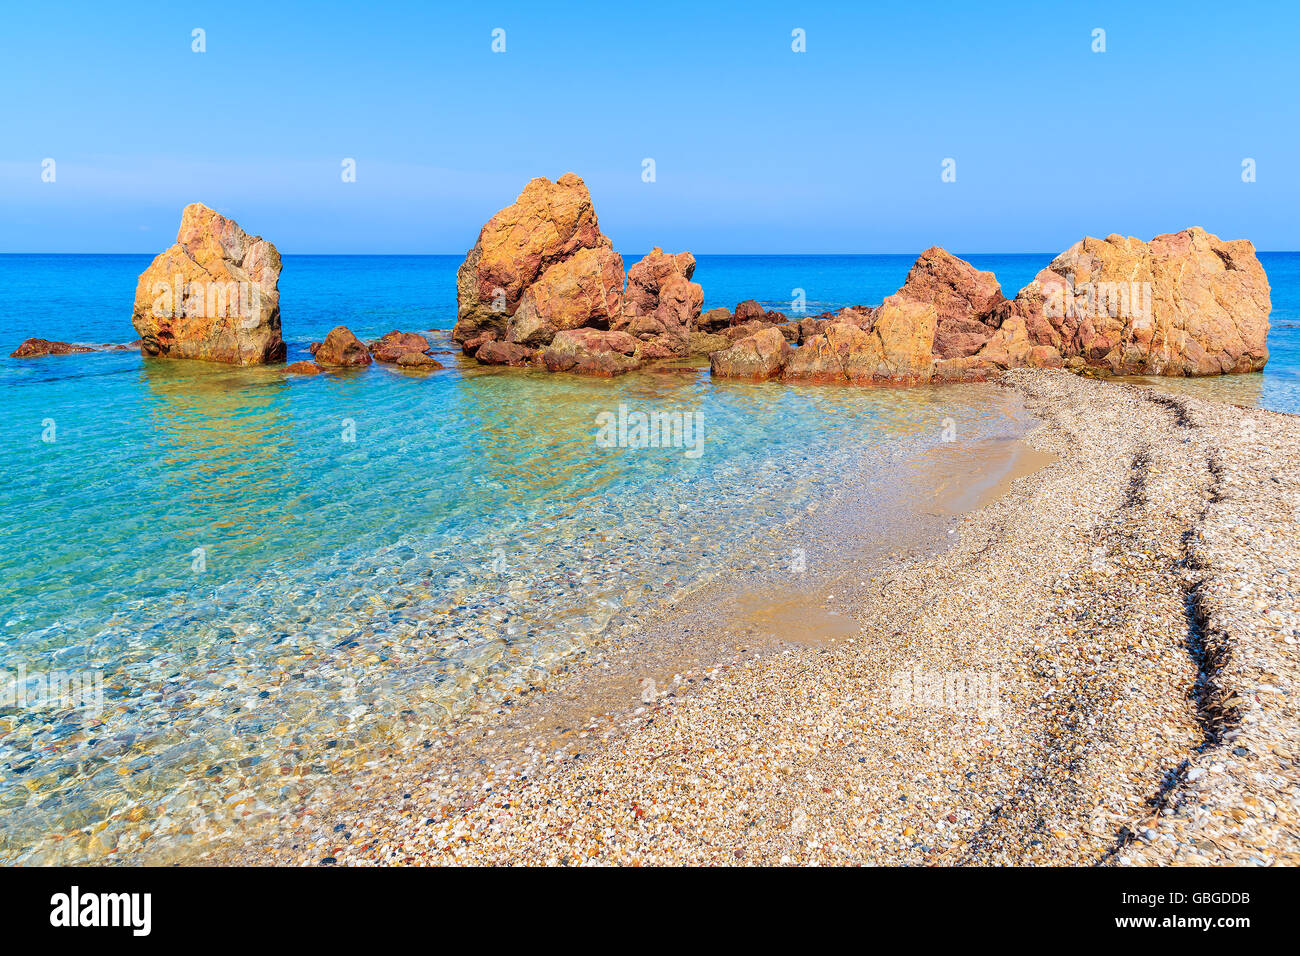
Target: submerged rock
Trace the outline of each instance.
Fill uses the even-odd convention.
[[[282,361],[286,347],[281,336],[278,282],[282,264],[275,246],[258,236],[250,236],[237,223],[196,202],[185,207],[175,244],[155,258],[138,280],[132,322],[141,339],[141,350],[148,355],[248,365]]]
[[[28,358],[91,352],[97,350],[89,346],[79,345],[39,338],[27,338],[10,354],[10,358]]]
[[[408,351],[400,355],[394,364],[401,369],[431,370],[445,367],[441,363],[430,355],[416,351]]]
[[[286,365],[284,372],[287,374],[293,374],[311,376],[321,374],[324,370],[314,362],[303,360]]]

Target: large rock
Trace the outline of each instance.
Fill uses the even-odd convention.
[[[283,361],[286,349],[281,334],[278,283],[282,261],[274,245],[258,236],[249,236],[238,224],[199,203],[186,205],[175,244],[155,258],[138,280],[132,322],[141,339],[144,354],[246,365]]]
[[[597,376],[610,377],[631,371],[641,365],[638,355],[638,340],[624,331],[606,331],[583,328],[559,331],[541,355],[545,367],[552,372],[570,372]]]
[[[343,326],[337,326],[329,332],[323,342],[313,352],[316,364],[325,367],[363,367],[371,364],[372,358],[366,346],[349,330]]]
[[[586,327],[606,329],[622,314],[624,277],[621,257],[607,246],[581,249],[570,257],[552,265],[525,291],[522,304],[508,323],[506,340],[531,347],[548,345],[558,331]]]
[[[570,172],[553,182],[541,177],[531,180],[513,204],[499,211],[483,227],[476,243],[457,273],[458,320],[452,336],[459,343],[490,329],[504,339],[507,323],[521,305],[526,289],[554,265],[581,250],[612,246],[600,231],[590,195],[581,178]]]
[[[1249,240],[1224,241],[1196,226],[1181,232],[1157,236],[1149,243],[1112,234],[1103,240],[1087,237],[1063,252],[1018,295],[1013,305],[1015,314],[1024,320],[1026,336],[1032,346],[1049,346],[1064,358],[1081,357],[1084,366],[1115,374],[1194,376],[1259,371],[1269,359],[1266,343],[1271,306],[1269,282]]]
[[[721,377],[763,380],[779,377],[793,354],[785,336],[776,328],[768,327],[736,342],[726,349],[712,352],[709,356],[711,372]]]
[[[936,246],[923,251],[911,268],[903,285],[892,298],[931,305],[935,308],[937,320],[934,343],[935,358],[943,360],[974,355],[983,347],[997,327],[994,310],[1005,298],[993,273],[976,269],[969,263]]]

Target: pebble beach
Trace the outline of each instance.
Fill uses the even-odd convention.
[[[631,653],[594,660],[599,682],[580,679],[498,706],[425,745],[427,757],[384,760],[254,841],[207,851],[204,861],[343,865],[532,864],[557,865],[1282,865],[1300,863],[1300,728],[1292,691],[1300,626],[1299,419],[1290,415],[1048,371],[1016,370],[1001,379],[1040,421],[1025,439],[1045,465],[1010,482],[1003,495],[955,521],[948,548],[914,551],[827,583],[815,609],[855,623],[799,643],[749,641],[734,633],[692,634],[690,658],[672,675]]]

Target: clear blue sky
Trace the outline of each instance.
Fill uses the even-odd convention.
[[[911,253],[936,242],[958,252],[1056,251],[1085,234],[1151,235],[1199,224],[1225,237],[1251,238],[1260,249],[1300,249],[1300,53],[1300,3],[1061,3],[1057,12],[1035,3],[437,3],[263,3],[7,3],[0,24],[0,252],[157,252],[173,240],[182,205],[203,200],[291,253],[464,253],[484,220],[515,197],[529,177],[575,171],[589,183],[603,229],[623,252],[658,246],[704,253]],[[357,182],[341,182],[341,161],[357,160]],[[195,27],[206,30],[207,53],[190,51]],[[941,182],[943,159],[956,159],[957,182]],[[790,50],[794,28],[806,30],[807,53]],[[492,53],[492,29],[506,30],[506,53]],[[1241,162],[1257,161],[1257,182],[1241,182]],[[1092,53],[1092,30],[1106,30],[1106,53]],[[44,158],[56,160],[56,182],[40,181]],[[656,160],[656,182],[641,181],[644,158]]]

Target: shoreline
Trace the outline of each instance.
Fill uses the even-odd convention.
[[[344,807],[322,808],[322,821],[266,846],[243,846],[230,859],[243,862],[348,863],[860,863],[1003,864],[1296,863],[1299,725],[1286,693],[1300,616],[1295,609],[1297,454],[1300,419],[1049,372],[1015,372],[1003,379],[1041,419],[1028,444],[1057,462],[1007,482],[1008,493],[960,519],[954,545],[934,556],[900,556],[837,599],[862,628],[856,636],[716,662],[620,716],[562,730],[577,747],[547,754],[525,744],[526,767],[494,766],[454,803],[441,802],[455,776],[397,772]]]

